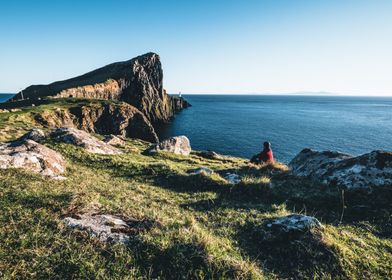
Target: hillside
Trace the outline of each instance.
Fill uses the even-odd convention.
[[[392,277],[392,233],[391,204],[392,192],[390,188],[380,188],[372,192],[361,190],[347,191],[293,176],[286,165],[278,163],[258,167],[250,164],[244,159],[194,151],[188,156],[162,152],[151,154],[144,152],[151,144],[138,139],[125,138],[117,154],[108,155],[92,153],[81,147],[56,141],[47,137],[39,143],[63,156],[66,163],[65,180],[56,180],[19,169],[0,169],[0,275],[2,279],[147,279],[151,278],[176,279],[387,279]],[[0,142],[15,140],[33,128],[39,128],[48,134],[52,128],[67,125],[88,131],[100,139],[112,131],[96,131],[98,126],[90,126],[74,111],[84,107],[121,108],[122,102],[56,99],[39,106],[22,108],[13,112],[0,112]],[[79,219],[85,215],[113,215],[127,221],[127,230],[116,231],[130,239],[125,244],[101,241],[84,230],[73,230],[67,227],[66,219]],[[322,225],[293,234],[285,235],[268,229],[275,219],[297,213],[317,218]],[[232,184],[227,178],[227,173],[240,175],[239,184]],[[124,137],[138,137],[125,132]],[[196,168],[209,168],[199,173]]]

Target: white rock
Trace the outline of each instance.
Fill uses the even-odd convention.
[[[296,156],[289,164],[294,175],[307,177],[325,184],[335,185],[347,189],[370,189],[376,187],[387,187],[392,186],[392,153],[381,151],[376,151],[356,157],[335,152],[321,152],[313,151],[309,149],[305,149]]]
[[[162,141],[157,144],[152,145],[147,151],[147,152],[152,153],[163,151],[170,152],[176,154],[185,155],[189,155],[191,152],[191,148],[189,139],[185,136],[175,136],[177,137],[172,137]]]
[[[120,218],[112,215],[83,215],[78,219],[68,217],[63,220],[66,226],[71,229],[76,229],[88,232],[90,236],[97,238],[103,242],[126,243],[129,241],[129,236],[122,232],[130,228],[126,222]]]
[[[116,148],[94,137],[88,133],[84,131],[72,128],[59,128],[52,131],[51,137],[58,141],[78,146],[82,147],[89,152],[93,153],[111,155],[121,154],[122,152]]]
[[[0,146],[0,169],[17,168],[25,169],[26,170],[56,179],[64,179],[60,175],[65,172],[66,166],[66,162],[60,154],[55,151],[44,146],[32,140],[18,140],[13,142],[1,145]]]

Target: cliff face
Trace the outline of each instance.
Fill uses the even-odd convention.
[[[118,104],[93,104],[67,109],[59,109],[52,111],[46,111],[35,116],[35,120],[42,125],[49,128],[69,127],[81,129],[85,131],[105,135],[112,134],[132,138],[136,138],[155,143],[158,142],[158,138],[153,127],[148,119],[135,107],[125,103]]]
[[[24,99],[35,99],[47,97],[60,98],[71,97],[80,98],[117,100],[124,101],[134,106],[138,109],[153,123],[169,121],[168,120],[178,111],[190,105],[182,98],[174,98],[168,95],[163,88],[163,72],[159,56],[154,53],[149,53],[127,61],[114,63],[77,77],[70,79],[53,83],[48,85],[34,85],[23,90],[23,97],[21,92],[10,100],[13,101]]]

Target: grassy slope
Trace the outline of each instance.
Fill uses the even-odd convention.
[[[270,279],[291,277],[298,278],[326,278],[379,279],[392,277],[391,209],[390,204],[391,193],[385,190],[376,194],[344,194],[345,213],[342,217],[342,193],[338,190],[316,185],[304,180],[292,178],[284,165],[278,164],[257,168],[238,158],[227,158],[219,160],[208,160],[195,153],[188,157],[161,154],[154,156],[146,156],[141,153],[147,147],[147,143],[130,139],[124,148],[125,154],[115,156],[93,155],[73,146],[49,142],[45,143],[65,156],[68,162],[67,181],[50,180],[18,170],[0,170],[0,278],[24,278],[33,279],[52,278],[65,279],[92,278],[96,279],[173,278],[219,278]],[[61,220],[64,216],[93,210],[103,213],[110,213],[155,222],[154,228],[136,233],[128,246],[101,243],[81,233],[69,232],[63,226]],[[273,243],[262,242],[263,222],[270,218],[282,216],[293,212],[314,215],[326,225],[322,232],[315,232],[294,240],[283,240]],[[27,109],[21,112],[0,114],[0,141],[13,139],[35,125],[32,117],[35,113],[60,107],[65,108],[71,106],[69,101]],[[246,178],[235,188],[229,185],[218,175],[234,169]],[[218,172],[212,175],[188,175],[187,171],[198,167],[209,167]]]

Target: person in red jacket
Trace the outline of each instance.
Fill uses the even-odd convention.
[[[268,142],[264,142],[263,147],[264,145],[263,151],[260,153],[252,157],[253,158],[249,161],[252,163],[259,164],[270,162],[274,162],[273,152],[271,148],[271,144]]]

